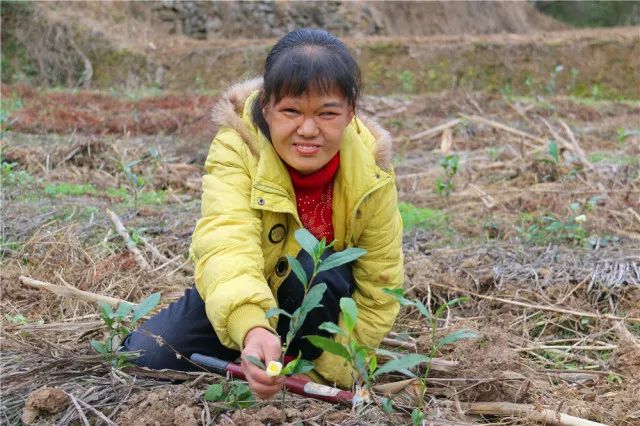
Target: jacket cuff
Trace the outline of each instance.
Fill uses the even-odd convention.
[[[242,350],[244,346],[244,340],[247,333],[252,329],[258,327],[264,328],[276,334],[275,330],[270,326],[269,322],[265,317],[265,311],[257,305],[253,304],[246,304],[238,307],[228,316],[227,328],[228,334],[231,339]]]

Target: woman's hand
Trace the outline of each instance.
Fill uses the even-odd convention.
[[[280,338],[268,330],[260,327],[257,327],[250,330],[246,335],[244,343],[244,348],[241,354],[242,359],[241,366],[243,372],[254,394],[263,399],[267,399],[271,397],[281,389],[284,382],[284,377],[270,377],[259,367],[245,360],[245,355],[251,355],[263,361],[265,365],[274,360],[276,361],[280,359],[281,347]]]

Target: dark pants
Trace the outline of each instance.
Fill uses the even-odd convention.
[[[198,369],[183,358],[196,353],[215,357],[228,361],[234,361],[239,357],[240,353],[221,344],[205,312],[205,305],[196,288],[186,289],[184,296],[146,321],[140,328],[129,335],[123,343],[122,351],[142,351],[142,355],[133,362],[140,366],[156,369],[169,369],[189,371]],[[329,333],[318,329],[319,325],[326,321],[337,323],[340,311],[339,300],[343,297],[350,297],[354,289],[351,265],[343,266],[319,273],[316,277],[312,285],[323,282],[328,286],[321,302],[322,306],[311,311],[290,346],[288,354],[295,356],[301,351],[304,359],[311,360],[317,358],[322,351],[309,343],[303,336],[312,335],[329,336]],[[278,290],[278,306],[291,314],[300,306],[304,293],[303,286],[294,274],[290,273]],[[309,278],[312,274],[313,264],[311,257],[302,250],[298,257]],[[278,334],[284,338],[289,330],[289,319],[281,315],[277,329]],[[153,336],[159,336],[184,357],[178,358],[175,352],[165,345],[161,345]],[[333,252],[328,250],[324,257]]]

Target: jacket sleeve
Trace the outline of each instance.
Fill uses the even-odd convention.
[[[248,166],[255,160],[238,134],[231,129],[222,129],[213,140],[205,166],[206,173],[203,178],[202,217],[197,223],[193,234],[190,253],[195,262],[195,278],[196,286],[205,303],[206,314],[223,345],[235,349],[241,349],[247,332],[253,327],[264,327],[275,333],[275,321],[265,319],[265,312],[277,305],[264,276],[264,262],[260,239],[262,227],[260,213],[250,207],[252,182]]]
[[[402,248],[402,220],[398,209],[395,183],[390,183],[380,190],[373,193],[362,207],[368,210],[363,216],[369,219],[356,245],[368,251],[354,263],[353,272],[356,288],[352,296],[358,308],[358,317],[355,329],[355,337],[358,342],[371,348],[376,348],[391,328],[399,311],[399,305],[394,296],[385,294],[381,289],[388,288],[394,289],[403,287],[404,275]],[[352,383],[352,371],[343,360],[325,351],[315,362],[315,370],[326,379],[343,387],[350,387]],[[344,329],[342,317],[338,325]],[[345,342],[339,335],[336,340]]]

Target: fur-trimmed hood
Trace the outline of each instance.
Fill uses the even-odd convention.
[[[260,148],[252,130],[248,127],[247,123],[243,118],[243,112],[245,101],[253,92],[262,88],[262,78],[256,78],[234,84],[224,93],[212,109],[211,117],[213,122],[219,127],[230,127],[239,133],[251,152],[257,159],[260,155]],[[376,164],[383,169],[389,169],[391,165],[392,153],[392,136],[374,120],[361,114],[357,114],[357,117],[376,139],[375,152]]]

